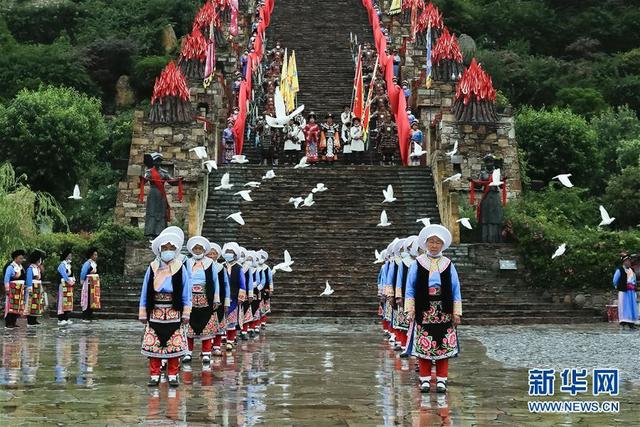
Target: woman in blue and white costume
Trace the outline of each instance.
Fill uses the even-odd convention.
[[[622,327],[627,326],[631,329],[636,329],[635,323],[638,319],[637,294],[636,292],[637,278],[633,268],[631,266],[631,256],[625,253],[621,255],[622,266],[617,269],[613,278],[613,286],[618,290],[618,313],[619,323]]]
[[[412,337],[412,355],[418,358],[420,383],[420,390],[427,393],[430,389],[432,363],[436,364],[436,391],[446,393],[448,373],[448,359],[458,355],[459,350],[456,327],[461,322],[462,308],[459,278],[455,267],[451,261],[441,253],[452,244],[452,236],[448,229],[440,225],[431,225],[424,228],[419,235],[418,244],[426,253],[418,257],[416,262],[412,264],[408,271],[404,309],[410,321],[414,321]]]
[[[395,263],[393,251],[393,247],[400,239],[396,238],[386,247],[386,253],[387,255],[383,273],[381,278],[382,286],[382,292],[384,304],[383,309],[383,323],[385,326],[386,335],[389,337],[389,341],[392,342],[392,336],[393,306],[391,301],[394,297],[394,287],[389,281],[389,277],[393,277]]]
[[[247,288],[247,298],[242,305],[240,321],[241,331],[241,340],[248,340],[249,334],[249,329],[252,323],[253,319],[252,305],[254,298],[254,292],[256,284],[255,281],[255,274],[257,266],[257,253],[254,251],[245,251],[244,256],[243,271],[245,275],[245,280]],[[251,330],[251,335],[253,335],[253,330]]]
[[[396,351],[406,350],[407,344],[407,334],[410,323],[404,312],[404,301],[406,290],[406,280],[408,275],[408,271],[412,263],[414,263],[418,255],[417,248],[417,242],[418,236],[414,235],[404,239],[400,254],[402,261],[396,278],[395,291],[395,300],[397,309],[394,315],[393,327],[398,338],[394,347]],[[400,357],[406,357],[409,355],[405,352]]]
[[[217,324],[218,328],[215,334],[212,351],[213,356],[219,357],[222,356],[221,346],[224,338],[226,341],[227,315],[230,304],[230,288],[229,279],[223,263],[218,262],[223,253],[222,249],[218,244],[211,242],[211,248],[206,256],[212,260],[212,265],[213,273],[218,276],[220,305],[218,307],[215,314],[217,317]]]
[[[192,293],[192,309],[187,332],[188,350],[182,360],[183,364],[191,362],[195,339],[202,341],[202,351],[201,356],[203,365],[210,364],[213,340],[218,330],[218,318],[215,313],[220,303],[220,287],[217,270],[214,272],[212,259],[205,256],[211,249],[211,243],[205,238],[201,236],[193,236],[187,243],[187,248],[192,256],[186,262],[186,267],[189,274]]]
[[[256,333],[260,328],[264,329],[267,325],[267,317],[271,312],[270,298],[274,290],[273,271],[266,263],[269,256],[267,252],[261,249],[258,253],[260,258],[261,268],[260,266],[261,274],[261,291],[260,298],[261,296],[260,311],[260,318],[256,326]]]
[[[389,265],[385,282],[385,294],[387,297],[391,312],[390,323],[390,333],[389,342],[395,349],[397,341],[399,341],[399,336],[394,328],[394,320],[397,315],[398,308],[396,303],[395,294],[395,285],[400,268],[402,264],[402,258],[399,256],[403,247],[404,239],[395,238],[390,248],[391,254]]]
[[[178,387],[179,358],[187,352],[187,345],[183,331],[182,324],[188,324],[192,306],[191,288],[189,274],[182,261],[179,251],[183,244],[183,240],[177,235],[173,233],[162,233],[152,241],[152,249],[157,258],[149,264],[142,286],[139,308],[139,319],[145,326],[142,344],[141,353],[149,358],[150,366],[150,377],[149,386],[155,386],[159,385],[162,360],[167,358],[169,386]]]
[[[226,351],[232,351],[236,339],[240,316],[240,305],[246,298],[247,289],[246,285],[245,276],[239,261],[241,258],[241,247],[235,242],[229,242],[223,246],[222,251],[225,262],[224,267],[226,271],[229,283],[230,291],[229,295],[230,301],[229,309],[227,313],[226,323],[227,325],[227,338]]]

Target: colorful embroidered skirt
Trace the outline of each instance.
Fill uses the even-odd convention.
[[[239,314],[240,308],[237,300],[231,300],[230,306],[226,318],[226,330],[233,330],[237,329],[239,318]]]
[[[58,305],[57,314],[63,314],[64,312],[68,312],[73,311],[73,304],[74,300],[73,289],[73,285],[69,285],[68,283],[62,280],[59,286]]]
[[[83,283],[82,291],[81,296],[81,301],[82,311],[86,310],[90,306],[91,310],[96,310],[101,308],[100,296],[101,291],[100,286],[100,279],[98,274],[89,274],[85,283]]]
[[[211,339],[215,336],[219,328],[217,315],[209,305],[205,291],[204,286],[200,285],[193,285],[192,304],[192,310],[189,324],[187,327],[187,338],[197,338],[203,340]]]
[[[419,358],[433,360],[438,360],[458,356],[459,350],[456,328],[452,324],[452,315],[443,311],[441,300],[430,299],[429,304],[429,310],[422,312],[422,324],[416,322],[412,339],[413,344],[412,355]]]
[[[387,299],[384,303],[384,312],[383,319],[386,321],[393,321],[393,307],[391,302]]]
[[[250,304],[247,300],[241,304],[240,309],[240,325],[241,329],[245,324],[247,324],[253,320],[253,316],[251,302]]]
[[[399,309],[393,311],[393,328],[398,330],[407,331],[409,328],[409,322],[405,313],[404,312],[402,307],[397,308]]]
[[[44,296],[41,281],[39,280],[32,280],[32,287],[28,290],[27,294],[27,298],[25,310],[25,315],[30,316],[42,316],[44,309]]]
[[[5,301],[5,318],[7,314],[15,314],[22,315],[25,310],[25,282],[22,280],[16,280],[9,282],[9,289],[6,296]]]
[[[144,332],[141,349],[142,354],[148,357],[167,359],[172,358],[179,357],[185,354],[187,349],[187,344],[181,322],[181,313],[172,307],[171,299],[172,295],[169,293],[156,293],[156,303]]]

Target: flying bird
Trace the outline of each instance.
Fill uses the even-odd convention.
[[[313,193],[309,193],[309,194],[304,200],[303,206],[309,207],[315,204],[315,202],[313,199]]]
[[[287,249],[284,252],[284,262],[277,264],[273,269],[274,272],[278,270],[287,272],[291,272],[292,271],[291,266],[294,262],[291,257]]]
[[[551,259],[555,259],[555,258],[563,255],[566,251],[566,244],[564,243],[557,248],[555,252],[552,256]]]
[[[394,197],[394,192],[393,188],[391,184],[389,184],[386,190],[383,189],[382,191],[385,198],[382,203],[391,203],[397,200],[398,199]]]
[[[374,264],[382,263],[384,262],[384,258],[381,253],[377,250],[375,250],[375,255],[376,261],[375,259]]]
[[[290,203],[294,204],[295,209],[298,209],[300,204],[304,201],[304,198],[300,197],[296,197],[296,198],[291,197],[288,203]]]
[[[192,151],[196,153],[197,158],[203,160],[208,158],[206,147],[202,146],[199,146],[192,148],[188,151]]]
[[[238,195],[242,197],[245,201],[249,201],[249,202],[253,201],[253,200],[250,195],[250,194],[252,190],[244,190],[242,191],[241,191],[234,193],[234,195]]]
[[[458,141],[456,140],[454,144],[454,147],[452,151],[448,152],[446,152],[446,155],[452,158],[457,152],[458,150]]]
[[[248,163],[249,161],[246,157],[245,155],[234,155],[232,158],[231,163],[235,163],[240,164]]]
[[[391,225],[391,224],[388,220],[387,215],[385,210],[383,210],[380,216],[380,223],[376,225],[379,227],[387,227]]]
[[[227,219],[231,218],[232,219],[236,222],[241,225],[245,225],[245,222],[243,218],[242,217],[241,212],[237,212],[235,213],[230,215],[225,218]]]
[[[456,222],[460,223],[466,228],[470,230],[472,229],[472,227],[469,218],[461,218],[456,221]]]
[[[492,176],[490,186],[500,186],[502,183],[501,175],[501,171],[499,167],[492,172]]]
[[[262,178],[262,180],[268,180],[272,179],[276,177],[275,172],[272,170],[270,170],[266,172],[266,173]]]
[[[255,181],[251,181],[243,185],[246,186],[248,186],[254,188],[259,188],[261,184],[260,182]]]
[[[315,193],[327,191],[329,189],[322,183],[318,183],[314,189],[312,189],[312,193]]]
[[[72,195],[68,197],[69,199],[80,200],[82,199],[80,192],[79,186],[76,184],[74,187]]]
[[[608,213],[604,207],[603,206],[599,206],[600,213],[602,221],[600,222],[599,226],[606,225],[610,225],[613,221],[614,223],[615,218],[610,217]]]
[[[294,166],[294,169],[305,168],[310,166],[307,162],[307,158],[308,157],[304,156],[300,159],[299,163]]]
[[[225,190],[233,188],[233,184],[230,184],[230,176],[228,172],[222,176],[220,183],[220,186],[215,187],[215,190],[223,189]]]
[[[415,158],[420,157],[426,154],[427,152],[422,149],[421,145],[416,142],[414,142],[413,145],[414,149],[412,153],[411,152],[410,157]]]
[[[421,218],[416,220],[416,222],[422,222],[425,227],[431,225],[430,218],[426,217],[425,218]]]
[[[554,179],[558,179],[560,183],[566,187],[570,188],[574,186],[570,180],[571,175],[573,174],[561,174],[551,178]]]
[[[217,162],[214,160],[208,160],[204,162],[203,161],[203,165],[207,167],[208,171],[209,172],[210,172],[215,169],[216,170],[218,169]]]
[[[443,180],[443,183],[451,181],[452,182],[458,181],[461,179],[462,175],[461,173],[457,173]]]
[[[274,98],[274,103],[276,116],[275,118],[268,115],[264,116],[269,127],[281,128],[289,123],[290,119],[300,114],[304,109],[304,105],[302,105],[296,109],[288,115],[286,113],[286,109],[283,96],[280,91],[279,87],[276,87]]]
[[[322,296],[329,296],[333,294],[334,292],[334,291],[331,287],[328,281],[326,281],[325,287],[324,291],[319,295]]]

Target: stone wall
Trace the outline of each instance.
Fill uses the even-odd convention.
[[[414,87],[410,103],[413,114],[419,119],[424,135],[424,147],[427,151],[426,165],[431,167],[433,171],[440,214],[442,224],[452,230],[455,244],[460,242],[460,225],[456,222],[460,217],[460,207],[468,205],[469,191],[469,178],[478,179],[484,155],[491,154],[503,161],[502,175],[507,179],[508,201],[516,197],[521,193],[521,181],[516,137],[513,117],[508,109],[499,114],[497,123],[477,125],[459,123],[451,111],[455,95],[456,82],[446,82],[433,80],[428,88],[423,80],[419,87]],[[419,46],[409,40],[409,24],[402,24],[399,17],[384,17],[384,23],[392,28],[393,46],[399,50],[405,45],[406,49],[401,72],[401,80],[408,80],[411,85],[418,82],[426,62],[424,46]],[[462,173],[462,180],[455,182],[441,183],[444,179],[457,173]],[[457,140],[459,149],[455,156],[449,157],[445,153],[452,150]],[[480,197],[476,197],[476,204],[480,202]]]

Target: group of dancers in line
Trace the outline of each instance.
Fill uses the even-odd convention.
[[[43,315],[48,305],[48,297],[43,285],[44,260],[46,256],[45,252],[38,249],[33,250],[28,256],[25,250],[19,249],[11,253],[11,260],[5,267],[3,272],[5,295],[4,316],[6,329],[12,329],[17,327],[17,320],[22,316],[27,317],[27,327],[33,327],[39,325],[38,318]],[[81,297],[82,321],[89,324],[93,319],[93,311],[101,308],[100,297],[100,279],[97,269],[98,249],[92,246],[87,252],[86,259],[81,268],[80,275],[80,281],[82,285]],[[70,319],[74,304],[74,290],[76,283],[72,270],[72,249],[63,249],[61,253],[61,260],[57,270],[57,275],[59,279],[57,304],[58,326],[65,326],[73,323]]]
[[[448,368],[448,358],[457,357],[460,351],[456,327],[461,323],[462,303],[458,274],[453,262],[442,254],[452,243],[452,236],[449,230],[441,225],[433,224],[422,229],[419,235],[394,239],[381,254],[384,261],[378,276],[378,294],[380,298],[379,314],[382,318],[383,330],[394,350],[401,352],[400,357],[417,357],[419,376],[419,387],[422,392],[429,392],[432,387],[432,369],[435,364],[435,390],[440,393],[447,392]]]
[[[195,340],[201,342],[201,361],[204,367],[209,367],[212,357],[221,357],[223,343],[227,352],[233,352],[238,339],[246,340],[260,333],[267,326],[267,316],[270,312],[270,298],[273,292],[273,276],[271,268],[266,264],[268,253],[263,250],[253,251],[242,248],[237,242],[228,242],[222,247],[201,236],[190,237],[186,245],[190,257],[183,256],[180,251],[184,243],[184,233],[180,228],[172,226],[167,228],[152,241],[151,248],[156,257],[147,268],[142,287],[139,308],[139,320],[145,325],[141,353],[149,359],[150,374],[149,387],[160,385],[162,367],[166,364],[168,384],[177,388],[180,363],[187,365],[191,363]]]

